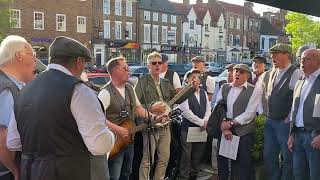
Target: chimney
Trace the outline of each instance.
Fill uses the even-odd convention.
[[[208,4],[210,5],[214,5],[216,2],[216,0],[208,0]]]
[[[251,10],[253,10],[253,6],[254,6],[252,2],[250,2],[246,1],[245,3],[244,1],[244,7],[247,8]]]
[[[201,0],[196,0],[196,4],[202,4],[204,2]]]
[[[188,5],[190,4],[190,0],[183,0],[183,4]]]

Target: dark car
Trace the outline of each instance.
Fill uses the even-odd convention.
[[[129,70],[132,76],[140,77],[141,76],[149,73],[149,71],[147,67],[145,66],[131,66],[130,65]]]
[[[87,73],[88,80],[94,84],[100,87],[104,86],[106,84],[110,81],[110,75],[107,73]]]

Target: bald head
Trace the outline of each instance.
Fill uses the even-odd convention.
[[[307,77],[316,71],[320,68],[320,50],[318,49],[308,49],[302,53],[301,62],[301,66],[300,66],[304,73],[306,77]]]

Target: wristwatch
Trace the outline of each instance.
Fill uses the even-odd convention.
[[[230,122],[231,126],[234,126],[236,124],[231,120]]]

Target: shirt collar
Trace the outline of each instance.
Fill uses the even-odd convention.
[[[6,74],[10,80],[14,82],[14,83],[19,89],[20,91],[24,85],[25,87],[25,83],[21,81],[20,81],[13,77],[7,74]]]
[[[53,69],[58,70],[68,75],[73,76],[74,76],[70,71],[63,66],[58,64],[54,64],[52,63],[47,66],[47,71],[49,69]]]
[[[277,68],[278,72],[280,73],[285,72],[290,68],[292,64],[290,63],[288,66],[283,69],[281,69]]]
[[[307,76],[306,78],[311,80],[312,79],[317,79],[317,78],[320,74],[320,69],[317,70],[310,75],[309,78]]]
[[[245,83],[244,83],[239,87],[237,87],[235,88],[239,88],[243,87],[247,89],[248,83],[246,80]],[[234,83],[231,83],[231,87],[232,87],[236,87],[234,86],[233,84]]]

